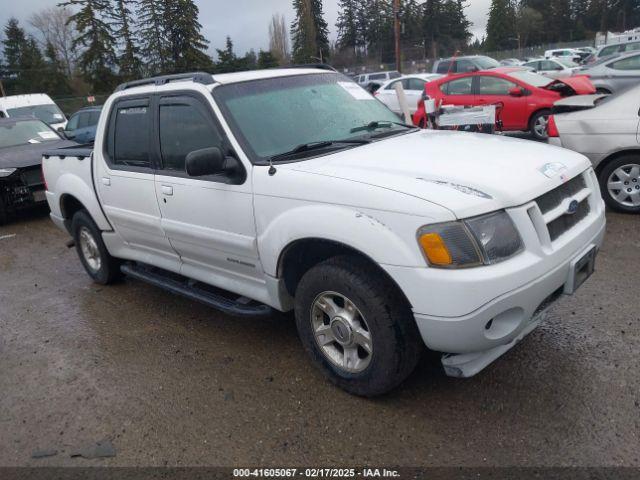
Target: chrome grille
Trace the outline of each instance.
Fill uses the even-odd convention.
[[[590,211],[590,207],[588,202],[586,199],[579,203],[578,210],[573,214],[565,214],[547,224],[548,229],[551,241],[553,242],[565,232],[569,230],[588,215]]]
[[[538,197],[535,200],[543,216],[551,242],[555,241],[563,234],[572,228],[587,216],[590,212],[591,208],[589,202],[590,190],[585,179],[584,175],[581,174],[556,188]],[[577,209],[573,211],[556,211],[567,199],[578,201]]]
[[[584,179],[581,174],[558,187],[542,195],[535,200],[543,215],[547,213],[560,205],[564,199],[574,195],[587,187]]]

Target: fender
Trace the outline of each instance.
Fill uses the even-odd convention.
[[[274,277],[277,276],[278,263],[282,253],[291,243],[305,239],[318,239],[334,241],[359,251],[379,264],[385,264],[403,266],[425,266],[416,240],[408,241],[395,232],[380,219],[376,217],[375,211],[337,205],[317,204],[291,209],[283,212],[272,220],[258,235],[258,249],[265,273]],[[412,226],[407,228],[410,236],[415,236],[415,230]],[[411,224],[415,223],[415,216]]]
[[[62,208],[62,201],[65,195],[69,195],[76,198],[87,210],[100,230],[112,230],[112,227],[104,215],[98,201],[95,190],[76,174],[70,173],[63,173],[56,182],[54,191],[59,195],[60,208]],[[70,156],[64,161],[75,161]]]

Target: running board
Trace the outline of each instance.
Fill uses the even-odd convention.
[[[132,278],[143,281],[171,292],[199,302],[219,310],[230,315],[246,317],[255,317],[268,316],[273,313],[271,307],[241,296],[236,298],[226,295],[234,295],[229,292],[195,281],[186,277],[143,264],[135,263],[128,263],[121,266],[121,271],[126,275]]]

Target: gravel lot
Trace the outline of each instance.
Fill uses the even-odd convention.
[[[34,215],[0,228],[0,466],[39,465],[193,465],[256,466],[373,464],[377,465],[556,466],[640,466],[640,239],[638,232],[640,217],[608,213],[608,234],[597,263],[597,272],[574,296],[561,299],[545,323],[513,350],[475,378],[461,381],[443,376],[436,357],[426,356],[415,373],[400,389],[380,399],[366,400],[350,396],[331,386],[309,364],[298,341],[292,317],[280,315],[264,320],[236,319],[134,280],[104,288],[91,283],[73,251],[65,248],[66,235],[56,229],[44,214]],[[117,451],[116,457],[90,460],[69,456],[77,448],[108,438]],[[34,450],[57,449],[56,456],[34,460]]]

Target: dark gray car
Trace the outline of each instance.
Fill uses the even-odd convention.
[[[45,188],[41,170],[42,155],[44,151],[66,146],[75,145],[75,143],[62,138],[60,134],[38,119],[30,118],[14,118],[0,119],[0,225],[6,222],[9,217],[19,211],[31,207],[46,203]]]
[[[588,75],[599,93],[615,93],[632,87],[640,83],[640,50],[622,55],[604,58],[598,62],[582,69],[575,73]]]

